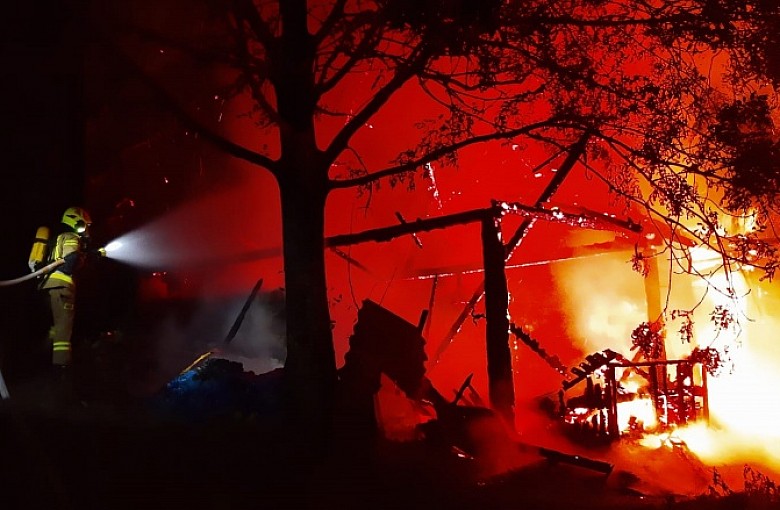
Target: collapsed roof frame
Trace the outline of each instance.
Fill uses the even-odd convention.
[[[493,201],[490,207],[472,210],[424,220],[406,221],[400,218],[401,224],[349,234],[332,236],[325,239],[325,247],[333,248],[367,242],[386,242],[401,236],[477,222],[481,223],[481,236],[484,271],[484,278],[448,332],[431,361],[436,364],[480,299],[485,296],[487,368],[490,405],[510,424],[514,424],[514,386],[510,346],[510,328],[508,308],[508,287],[506,275],[506,263],[538,219],[587,228],[598,228],[608,223],[610,230],[617,226],[635,232],[641,231],[641,226],[629,220],[625,221],[585,214],[569,214],[556,209],[548,209],[543,207],[553,196],[584,152],[591,134],[587,131],[570,148],[566,158],[533,206],[529,206],[518,203]],[[507,214],[518,214],[526,217],[504,245],[500,225],[501,218]]]
[[[607,433],[612,438],[620,438],[620,431],[618,427],[617,410],[619,379],[616,375],[616,370],[621,368],[626,369],[648,368],[648,377],[650,385],[650,392],[656,412],[665,417],[664,427],[684,426],[700,419],[709,424],[710,415],[707,370],[700,361],[679,360],[656,360],[640,362],[612,361],[606,364],[605,378],[606,382],[607,418]],[[671,387],[667,372],[668,368],[674,368],[676,376]],[[699,378],[699,385],[693,380]],[[695,370],[697,377],[693,377]]]

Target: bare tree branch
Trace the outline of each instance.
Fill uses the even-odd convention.
[[[340,19],[344,16],[347,0],[335,0],[333,7],[320,27],[313,35],[313,43],[318,46],[327,38],[332,35],[331,31]]]
[[[347,123],[333,139],[324,152],[326,160],[333,161],[348,146],[349,142],[356,132],[363,127],[368,120],[381,109],[393,95],[397,91],[406,83],[415,76],[418,71],[426,64],[430,55],[429,51],[423,47],[417,46],[412,55],[401,67],[397,68],[391,79],[375,93],[368,103],[353,117]]]
[[[267,51],[272,51],[276,43],[276,39],[270,30],[268,24],[261,18],[256,6],[254,4],[253,0],[232,0],[234,8],[233,12],[239,15],[236,19],[239,29],[241,29],[241,21],[246,21],[260,43],[265,47]]]
[[[549,119],[542,122],[525,125],[516,129],[471,137],[449,145],[443,146],[432,151],[419,158],[405,162],[401,164],[365,175],[349,179],[331,180],[330,185],[332,189],[339,189],[365,185],[383,178],[415,170],[426,164],[431,163],[448,154],[472,145],[497,140],[507,139],[528,134],[536,130],[562,125],[555,119]],[[566,126],[570,127],[582,127],[580,126]]]
[[[176,97],[163,86],[156,81],[131,57],[118,46],[113,39],[93,24],[91,26],[94,32],[125,64],[161,101],[161,102],[185,124],[198,133],[204,138],[227,153],[235,157],[265,168],[276,176],[278,171],[277,163],[270,158],[240,145],[219,134],[212,129],[205,126],[180,104]]]

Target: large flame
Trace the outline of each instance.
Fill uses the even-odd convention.
[[[667,325],[667,352],[670,358],[684,359],[694,347],[711,347],[718,350],[726,362],[718,376],[708,376],[710,424],[698,423],[689,426],[666,430],[657,435],[647,434],[641,443],[648,447],[673,447],[684,444],[708,465],[737,464],[760,464],[780,474],[780,343],[776,337],[780,322],[774,316],[780,307],[780,292],[773,289],[777,282],[760,282],[748,268],[735,268],[728,277],[719,267],[723,261],[719,253],[704,248],[690,249],[691,265],[700,275],[667,274],[667,309],[688,309],[699,302],[692,319],[694,336],[692,343],[681,341],[677,331],[679,324],[670,319]],[[582,267],[560,268],[556,274],[565,284],[565,295],[574,313],[570,324],[572,336],[579,339],[585,350],[610,347],[626,354],[630,352],[628,336],[634,326],[646,319],[641,306],[627,307],[626,302],[640,303],[644,297],[631,289],[641,289],[643,284],[616,263],[590,262],[590,266],[601,263],[598,270],[584,271]],[[652,406],[640,400],[619,403],[618,424],[621,431],[627,431],[629,417],[634,416],[650,427]],[[735,320],[719,328],[711,319],[711,314],[717,307]],[[636,392],[637,388],[624,385],[625,391]]]
[[[719,376],[710,379],[709,386],[711,416],[725,429],[767,439],[780,438],[780,397],[776,390],[780,385],[780,376],[773,367],[776,361],[760,354],[760,344],[768,339],[753,338],[754,334],[761,331],[769,332],[765,322],[771,321],[771,317],[760,317],[748,298],[749,288],[743,272],[732,272],[728,280],[722,272],[710,276],[707,283],[713,291],[707,292],[711,307],[718,307],[728,311],[737,322],[726,328],[719,328],[711,322],[702,327],[697,336],[697,342],[701,347],[712,346],[727,354],[728,362]],[[733,289],[733,296],[725,295],[723,289]],[[750,327],[751,322],[757,327]]]
[[[728,312],[736,320],[727,327],[719,327],[707,318],[697,320],[696,342],[701,347],[713,347],[724,353],[727,362],[718,376],[709,378],[709,404],[711,423],[709,427],[702,423],[681,428],[672,433],[704,461],[713,464],[732,462],[748,463],[758,462],[780,471],[780,391],[780,375],[776,367],[780,359],[774,338],[775,324],[771,314],[757,306],[756,298],[767,292],[763,289],[751,289],[744,272],[735,270],[728,277],[720,269],[694,285],[707,290],[707,297],[702,308],[708,310],[719,308]],[[720,263],[718,254],[702,250],[694,256],[694,264],[701,273],[709,270],[708,264]]]

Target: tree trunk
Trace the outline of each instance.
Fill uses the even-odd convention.
[[[307,0],[287,0],[280,3],[281,35],[276,44],[269,49],[271,61],[271,77],[274,85],[280,122],[281,155],[277,175],[281,196],[283,247],[286,295],[287,357],[285,364],[286,400],[291,429],[308,454],[315,454],[330,435],[336,377],[336,367],[327,294],[324,245],[324,220],[328,183],[329,162],[325,162],[317,146],[314,122],[316,99],[314,92],[314,44],[307,30],[308,4]]]
[[[293,432],[303,434],[301,438],[319,445],[329,436],[336,374],[335,354],[332,339],[327,293],[324,246],[324,214],[327,189],[324,183],[311,178],[303,185],[300,181],[282,178],[280,182],[283,234],[286,302],[287,356],[285,366],[288,410]]]

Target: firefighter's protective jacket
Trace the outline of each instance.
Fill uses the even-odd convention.
[[[74,284],[73,276],[75,271],[82,262],[83,254],[83,248],[82,237],[78,234],[74,232],[63,232],[58,236],[51,256],[51,260],[64,259],[64,263],[48,276],[41,286],[42,289],[48,289],[62,287],[68,287],[73,288]]]

